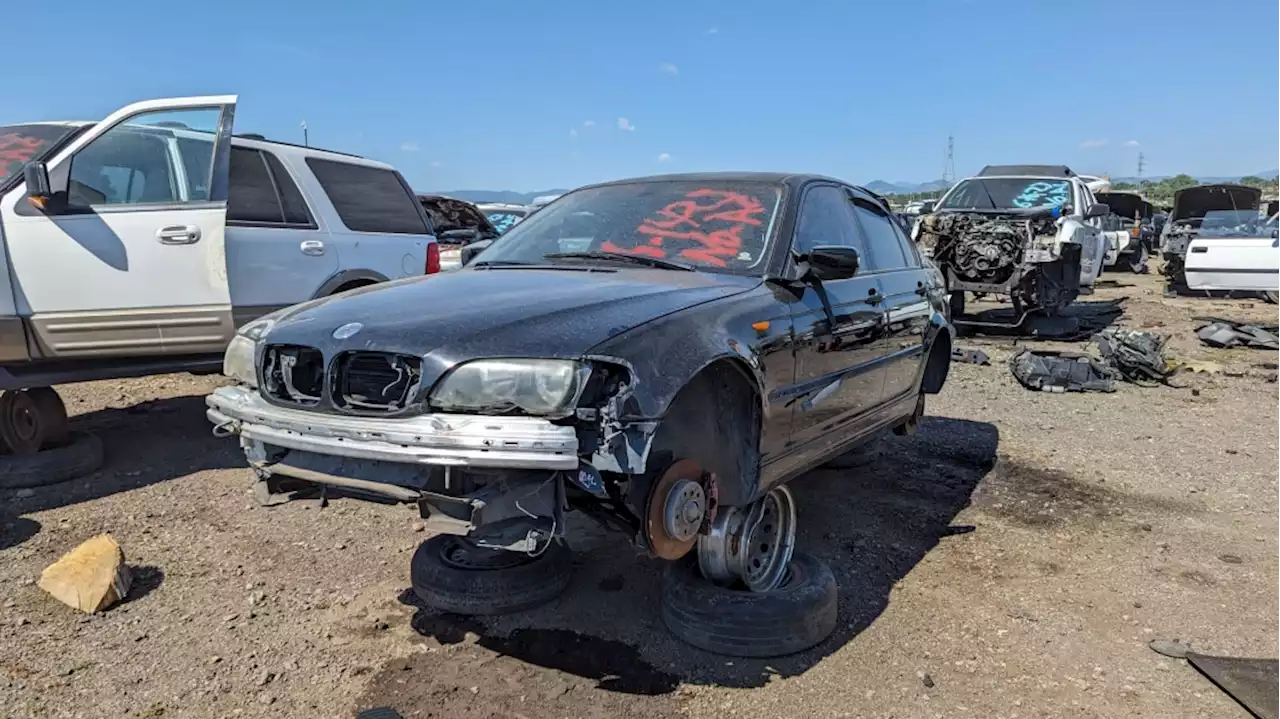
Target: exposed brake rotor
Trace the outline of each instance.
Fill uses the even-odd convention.
[[[649,496],[645,520],[645,538],[653,554],[659,558],[673,560],[682,557],[694,547],[715,500],[712,478],[696,461],[685,459],[673,463],[654,484]]]

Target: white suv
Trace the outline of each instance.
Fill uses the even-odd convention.
[[[126,106],[99,123],[36,123],[0,128],[0,389],[9,390],[181,370],[216,370],[237,326],[275,309],[369,284],[438,271],[439,255],[428,221],[404,178],[388,165],[344,154],[231,134],[235,95],[153,100]]]

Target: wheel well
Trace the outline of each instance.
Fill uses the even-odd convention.
[[[926,394],[936,394],[941,391],[949,372],[951,359],[952,344],[950,334],[945,329],[939,332],[933,343],[925,366],[921,388]]]
[[[331,295],[338,294],[350,290],[375,284],[377,283],[373,280],[369,279],[360,279],[358,280],[352,280],[341,285],[332,292]]]
[[[738,505],[752,499],[758,482],[759,464],[759,443],[762,407],[757,389],[747,368],[740,361],[726,358],[715,361],[698,372],[677,394],[663,415],[650,450],[646,477],[658,476],[673,462],[680,459],[692,459],[717,477],[720,503]]]

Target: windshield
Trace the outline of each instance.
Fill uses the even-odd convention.
[[[525,212],[513,210],[502,210],[500,211],[490,211],[486,213],[487,218],[494,226],[499,234],[504,234],[512,227],[525,217]]]
[[[33,160],[43,159],[48,150],[77,129],[75,126],[44,124],[0,126],[0,187],[5,187],[21,173],[24,165]]]
[[[567,260],[546,256],[568,252],[596,252],[617,253],[686,263],[700,269],[750,275],[759,270],[782,195],[782,186],[763,182],[730,182],[679,180],[626,183],[580,190],[565,196],[516,225],[502,239],[476,257],[476,264],[542,264]]]
[[[1230,238],[1253,237],[1269,237],[1275,226],[1275,218],[1265,218],[1255,210],[1214,210],[1206,213],[1200,224],[1199,232],[1195,235],[1199,238]]]
[[[995,210],[1038,208],[1071,204],[1071,184],[1070,180],[1031,178],[969,178],[959,182],[938,205],[938,209],[972,209]]]

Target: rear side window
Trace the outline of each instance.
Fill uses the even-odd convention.
[[[280,161],[269,153],[249,148],[233,147],[231,151],[228,202],[228,222],[314,228],[314,224],[298,189]]]
[[[854,212],[868,238],[868,244],[876,270],[888,270],[901,269],[915,264],[914,254],[907,246],[906,239],[895,221],[873,202],[854,196],[853,201]]]
[[[316,158],[307,158],[306,162],[327,194],[344,225],[352,231],[407,234],[429,234],[418,201],[395,171]]]

